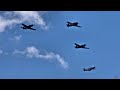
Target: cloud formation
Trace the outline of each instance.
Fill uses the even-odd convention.
[[[0,48],[0,54],[4,53],[3,52]]]
[[[19,41],[22,37],[22,35],[17,35],[19,36],[15,36],[12,38],[10,38],[10,40],[14,40]]]
[[[14,54],[20,54],[24,55],[25,53],[25,51],[21,51],[16,49],[11,53]]]
[[[8,55],[8,52],[6,52],[0,49],[0,55]]]
[[[67,69],[68,68],[68,64],[69,63],[65,62],[64,58],[63,58],[58,54],[56,54],[52,52],[46,52],[46,54],[44,55],[40,54],[40,52],[36,47],[32,46],[28,47],[23,51],[15,50],[14,50],[13,54],[19,54],[27,56],[29,58],[39,58],[47,60],[51,60],[56,59],[60,64],[63,68]]]
[[[19,41],[21,39],[22,35],[17,36],[13,37],[15,38],[15,40]]]
[[[25,22],[30,22],[40,25],[42,29],[46,30],[50,27],[46,25],[46,23],[42,17],[43,13],[44,13],[46,12],[41,13],[43,12],[35,11],[1,11],[0,13],[4,14],[0,16],[0,32],[4,32],[5,31],[7,27],[11,28],[17,24],[19,24]]]

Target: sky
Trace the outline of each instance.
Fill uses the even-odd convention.
[[[120,72],[119,67],[120,69],[120,41],[119,43],[120,35],[120,11],[0,11],[0,79],[113,79],[117,76],[119,79]],[[21,27],[22,22],[27,25],[34,24],[35,31],[31,30],[23,30]],[[74,22],[78,22],[81,28],[77,27],[67,27],[66,24],[67,21]],[[74,48],[74,43],[82,44],[86,44],[89,49],[78,49]],[[92,66],[94,66],[97,68],[95,70],[88,72],[83,71],[83,68],[88,68]]]

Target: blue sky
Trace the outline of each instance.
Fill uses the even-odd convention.
[[[120,75],[120,60],[119,62],[120,57],[119,52],[120,54],[120,44],[119,40],[120,36],[120,11],[48,11],[44,12],[36,11],[1,11],[0,14],[0,63],[0,78],[15,78],[19,79],[23,78],[28,79],[81,79],[110,79]],[[34,24],[34,28],[36,28],[36,31],[24,30],[21,29],[21,23],[30,24]],[[66,22],[68,21],[73,22],[77,21],[83,28],[73,27],[66,27]],[[86,44],[90,49],[74,49],[74,43]],[[89,72],[84,72],[83,69],[84,68],[90,67],[94,65],[96,68],[96,70]]]

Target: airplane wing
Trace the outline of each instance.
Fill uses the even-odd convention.
[[[27,25],[23,24],[21,24],[25,27],[27,27]]]
[[[86,47],[85,47],[85,49],[91,49]]]
[[[78,26],[78,25],[75,27],[81,27],[83,26]]]
[[[73,22],[76,24],[78,24],[78,22]]]
[[[84,71],[90,71],[90,69],[86,68],[87,69],[83,68]]]
[[[75,45],[79,45],[77,44],[75,43]]]
[[[93,69],[96,69],[94,66]]]
[[[76,46],[81,46],[79,45],[75,43]]]
[[[34,26],[32,25],[34,24],[30,25],[28,26],[30,27]]]
[[[68,25],[70,22],[67,21]]]
[[[95,69],[95,67],[92,67],[88,69],[90,70],[90,71]]]
[[[35,30],[37,29],[31,28],[29,29],[34,30]]]

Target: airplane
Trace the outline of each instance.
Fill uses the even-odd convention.
[[[94,67],[87,68],[83,68],[83,71],[90,71],[96,69],[96,67],[92,66]]]
[[[75,45],[75,48],[80,48],[89,49],[91,48],[87,48],[86,45],[87,44],[80,45],[75,43],[76,47]]]
[[[67,25],[66,23],[67,27],[73,26],[80,27],[82,27],[78,25],[78,22],[74,22],[72,23],[67,21]]]
[[[25,29],[26,29],[37,30],[31,27],[33,27],[33,24],[26,26],[28,25],[22,24],[24,26],[20,28]]]

